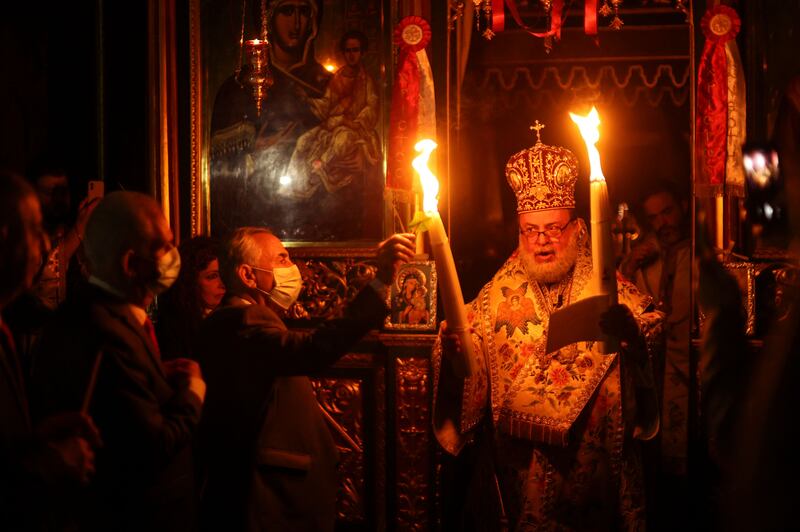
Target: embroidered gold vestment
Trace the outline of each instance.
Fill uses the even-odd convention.
[[[640,461],[632,440],[652,437],[658,429],[658,411],[648,354],[660,340],[663,314],[652,310],[652,299],[639,293],[633,285],[618,276],[618,299],[631,310],[642,331],[641,342],[618,353],[604,354],[596,342],[578,342],[553,353],[545,353],[549,317],[554,305],[544,288],[530,280],[516,251],[468,307],[478,372],[463,381],[459,412],[442,412],[438,397],[444,384],[440,378],[454,378],[452,372],[442,371],[441,346],[437,343],[434,349],[436,435],[444,449],[455,455],[474,437],[478,426],[489,422],[496,470],[512,530],[582,530],[638,529],[644,525],[644,498]],[[590,295],[587,288],[591,272],[591,254],[584,233],[574,271],[563,283],[567,305]],[[451,420],[446,426],[439,423],[443,417]]]

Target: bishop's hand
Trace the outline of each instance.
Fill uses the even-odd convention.
[[[440,335],[443,358],[449,358],[460,355],[461,351],[461,344],[459,336],[448,329],[446,321],[442,321],[440,328]]]
[[[640,334],[639,326],[629,308],[622,304],[616,304],[609,307],[600,317],[600,327],[603,333],[617,339],[623,347],[629,345],[636,343],[639,338]]]

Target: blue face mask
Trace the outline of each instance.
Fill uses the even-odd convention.
[[[297,299],[302,289],[303,285],[302,277],[299,268],[294,264],[290,266],[277,268],[270,270],[257,267],[251,265],[251,269],[272,273],[275,281],[275,285],[271,291],[264,290],[255,286],[257,290],[265,295],[282,309],[287,310]]]

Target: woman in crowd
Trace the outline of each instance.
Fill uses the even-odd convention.
[[[194,341],[197,336],[201,322],[221,301],[225,293],[225,287],[219,275],[219,260],[220,250],[218,242],[208,237],[198,236],[186,241],[179,247],[181,259],[181,270],[178,278],[172,288],[159,298],[156,330],[162,357],[164,359],[183,357],[193,358],[195,350]]]

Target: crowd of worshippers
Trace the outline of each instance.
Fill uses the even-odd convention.
[[[395,234],[376,246],[376,276],[346,305],[342,316],[303,333],[288,329],[283,320],[302,290],[302,276],[282,242],[265,227],[240,227],[222,242],[204,236],[185,240],[179,247],[157,202],[145,194],[124,191],[81,202],[72,218],[69,184],[62,170],[42,167],[24,178],[0,172],[0,530],[334,530],[338,455],[307,375],[332,365],[367,332],[381,327],[387,314],[388,291],[401,265],[415,257],[415,235]],[[740,501],[738,517],[753,504],[756,482],[731,497],[720,494],[737,453],[732,436],[746,385],[743,321],[737,288],[709,250],[704,251],[693,275],[686,198],[669,183],[654,182],[642,197],[638,212],[649,232],[619,261],[618,302],[601,315],[600,328],[619,345],[618,353],[606,353],[599,342],[579,342],[550,353],[544,351],[549,314],[585,297],[592,266],[587,226],[573,210],[577,162],[569,151],[540,144],[511,157],[505,171],[518,202],[519,247],[469,306],[475,373],[466,377],[450,362],[463,354],[459,338],[443,325],[433,351],[433,433],[443,449],[469,463],[463,481],[442,485],[443,528],[450,530],[606,530],[673,529],[699,523],[691,511],[698,497],[689,475],[691,276],[700,276],[698,297],[709,323],[703,346],[703,433],[708,459],[699,501]],[[517,171],[544,150],[563,159],[569,173]],[[739,487],[762,473],[756,457],[742,463]],[[708,509],[704,524],[724,522]],[[743,447],[764,451],[764,439]]]
[[[341,318],[327,322],[312,332],[289,332],[281,318],[301,291],[301,275],[281,242],[265,227],[242,227],[221,244],[205,236],[187,240],[179,248],[157,202],[144,193],[113,192],[98,200],[81,202],[76,220],[69,220],[69,191],[65,175],[52,171],[26,181],[15,175],[0,172],[0,489],[0,530],[334,530],[337,450],[319,410],[307,374],[332,364],[368,331],[380,327],[387,313],[387,292],[400,266],[415,254],[414,234],[395,234],[376,247],[376,275],[346,307]],[[157,298],[157,326],[148,314]]]

